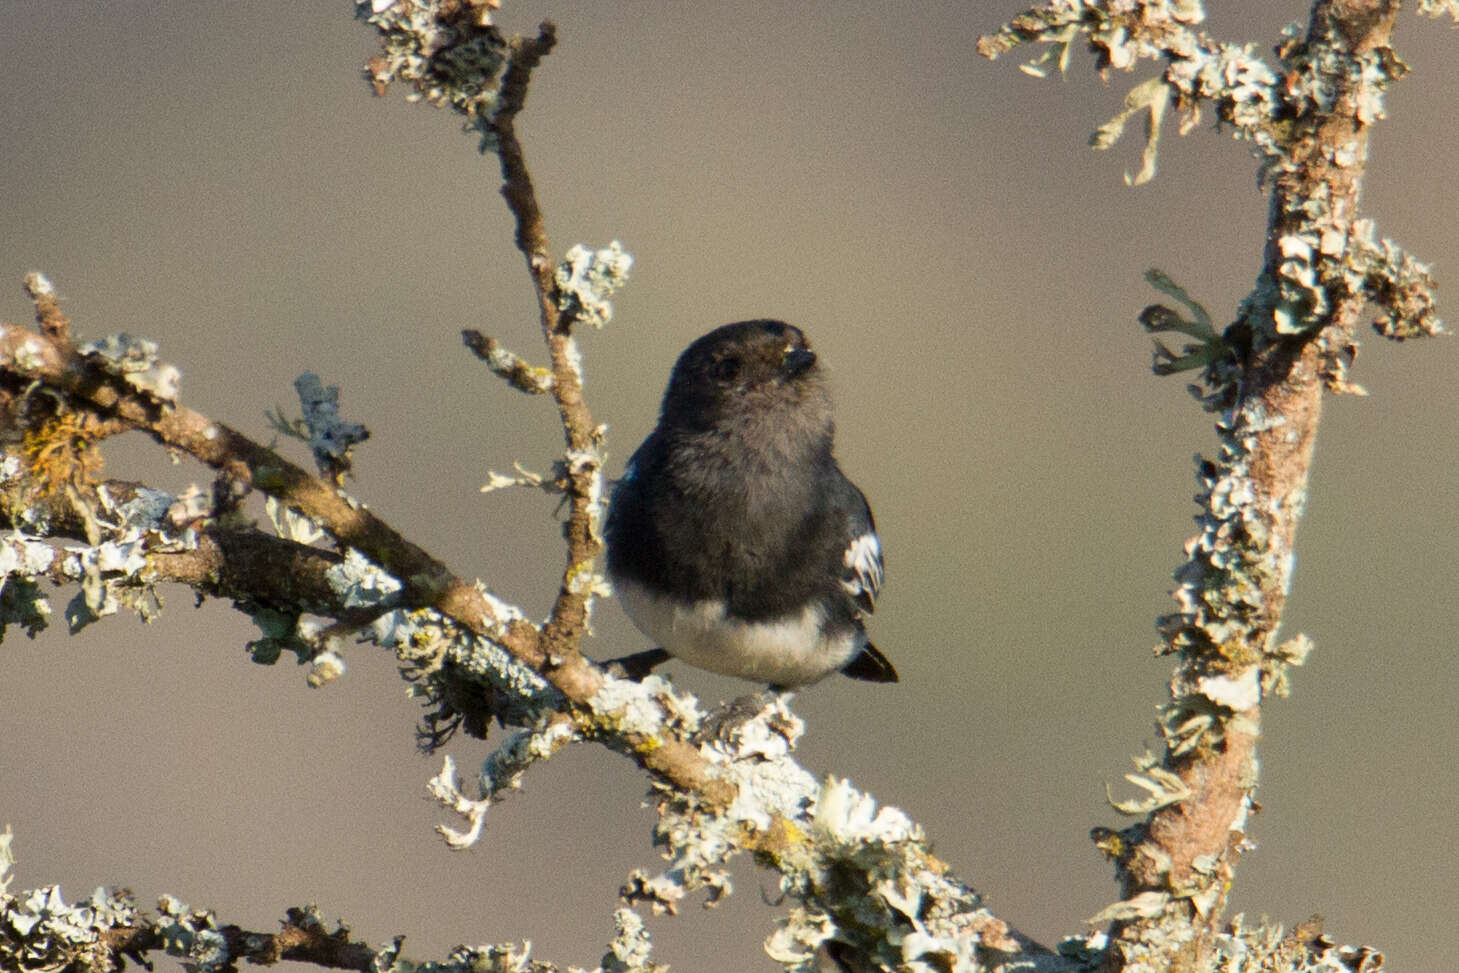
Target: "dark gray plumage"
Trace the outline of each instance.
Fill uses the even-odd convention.
[[[634,454],[612,494],[606,529],[609,575],[628,616],[669,654],[713,671],[788,687],[812,682],[838,670],[857,678],[887,682],[898,679],[894,668],[866,637],[862,621],[871,611],[882,580],[882,556],[871,512],[861,492],[842,473],[832,453],[834,429],[830,401],[816,357],[800,330],[779,321],[755,320],[723,326],[695,341],[678,359],[665,394],[658,426]]]

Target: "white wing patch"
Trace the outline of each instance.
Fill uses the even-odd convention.
[[[844,589],[864,610],[870,611],[882,584],[883,576],[883,565],[881,548],[878,536],[873,531],[867,531],[854,539],[847,547],[843,559],[846,572],[841,581]]]

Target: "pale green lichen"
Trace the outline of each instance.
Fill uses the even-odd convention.
[[[80,592],[66,605],[65,616],[72,634],[103,617],[116,613],[124,605],[132,608],[146,620],[153,616],[158,603],[154,591],[139,577],[148,564],[146,558],[150,545],[142,530],[136,527],[127,527],[118,537],[93,546],[67,546],[60,565],[61,573],[69,579],[79,582]]]
[[[623,250],[619,241],[614,240],[605,248],[592,250],[580,244],[571,248],[555,271],[555,298],[561,315],[564,319],[600,328],[612,319],[612,308],[609,298],[626,281],[633,262],[632,256]]]
[[[81,354],[108,372],[118,375],[134,388],[165,402],[175,402],[180,394],[181,371],[174,366],[159,360],[157,343],[145,338],[136,337],[127,333],[119,333],[85,344],[80,350]]]
[[[1190,789],[1178,776],[1165,769],[1156,755],[1148,751],[1143,755],[1134,759],[1137,772],[1124,775],[1128,782],[1146,791],[1146,797],[1136,800],[1116,801],[1106,784],[1106,800],[1112,808],[1126,815],[1143,817],[1161,808],[1183,802],[1192,796]]]
[[[1145,116],[1146,143],[1141,158],[1141,168],[1135,176],[1125,175],[1126,184],[1141,185],[1154,178],[1157,168],[1157,149],[1163,118],[1169,103],[1171,88],[1159,77],[1138,84],[1127,93],[1120,112],[1097,129],[1090,139],[1091,147],[1099,150],[1108,149],[1122,136],[1126,122],[1138,113]]]
[[[74,968],[81,970],[109,970],[115,968],[108,950],[100,940],[101,933],[137,923],[135,903],[127,893],[98,888],[83,902],[72,905],[65,901],[58,886],[49,886],[15,896],[0,890],[0,969],[35,970]]]
[[[1459,22],[1459,0],[1419,0],[1417,9],[1421,14],[1432,17],[1438,17],[1446,15]]]
[[[0,545],[0,635],[9,624],[21,624],[31,636],[48,625],[51,609],[35,582],[43,573],[56,581],[76,582],[79,589],[64,611],[72,633],[126,606],[146,621],[154,617],[161,604],[148,572],[148,555],[191,550],[197,546],[197,535],[191,528],[181,528],[170,518],[177,498],[145,487],[131,489],[116,497],[106,484],[98,484],[90,502],[76,505],[95,543],[67,545],[60,554],[43,539],[52,529],[37,507],[18,511],[14,516],[20,528]],[[14,457],[7,456],[1,475],[15,468]]]
[[[368,438],[369,432],[363,425],[344,420],[339,413],[339,387],[325,386],[318,376],[311,372],[304,372],[293,382],[302,407],[302,424],[307,433],[307,441],[318,465],[328,473],[348,469],[351,451],[354,446]]]
[[[1351,292],[1364,294],[1379,311],[1373,322],[1373,329],[1384,337],[1398,341],[1447,333],[1437,314],[1434,300],[1435,284],[1428,265],[1416,260],[1387,238],[1375,241],[1372,221],[1357,221],[1354,226],[1352,250],[1343,266]]]
[[[269,933],[245,933],[210,911],[194,909],[172,894],[160,895],[155,915],[139,910],[128,893],[99,888],[85,901],[69,905],[54,886],[11,896],[0,880],[0,969],[19,971],[69,971],[73,973],[117,973],[131,960],[151,968],[156,953],[165,953],[191,973],[226,973],[247,964],[272,965],[278,963],[282,941]],[[455,947],[441,960],[417,962],[400,955],[404,937],[397,937],[363,957],[371,969],[385,973],[590,973],[584,969],[532,960],[530,942]],[[302,964],[337,965],[340,946],[352,946],[349,929],[341,923],[329,929],[316,905],[288,909],[282,924],[291,930],[290,943]],[[620,909],[613,914],[615,931],[601,965],[591,973],[665,973],[667,968],[651,961],[651,944],[641,919],[630,910]],[[8,835],[0,835],[0,877]]]
[[[615,936],[602,960],[601,973],[668,973],[668,966],[654,963],[651,958],[651,939],[641,917],[631,909],[619,908],[614,912]]]
[[[1100,128],[1091,140],[1096,148],[1109,148],[1122,134],[1124,121],[1138,112],[1147,115],[1146,138],[1140,172],[1126,181],[1137,185],[1149,181],[1156,171],[1158,142],[1167,105],[1171,105],[1183,116],[1179,127],[1183,135],[1199,121],[1201,103],[1214,103],[1219,119],[1233,126],[1238,137],[1255,140],[1260,151],[1267,152],[1263,134],[1280,99],[1276,74],[1246,45],[1219,43],[1197,29],[1205,17],[1202,5],[1194,0],[1134,0],[1122,3],[1097,3],[1090,0],[1051,0],[1023,13],[994,34],[979,39],[978,51],[990,59],[1026,43],[1049,44],[1051,49],[1025,66],[1027,73],[1043,76],[1043,65],[1056,58],[1061,72],[1066,70],[1073,41],[1083,35],[1101,73],[1113,69],[1129,70],[1141,60],[1164,61],[1164,72],[1133,87],[1120,114]]]
[[[1371,223],[1352,220],[1350,201],[1335,199],[1364,161],[1364,129],[1383,118],[1385,89],[1407,69],[1388,46],[1354,43],[1333,11],[1318,4],[1311,32],[1289,27],[1277,49],[1280,65],[1270,66],[1247,47],[1220,43],[1195,28],[1202,18],[1198,3],[1175,6],[1164,0],[1049,0],[980,42],[980,52],[991,57],[1024,43],[1046,43],[1064,66],[1074,39],[1085,38],[1102,73],[1150,59],[1162,63],[1160,75],[1135,84],[1118,116],[1097,131],[1093,144],[1103,149],[1119,138],[1128,119],[1144,114],[1147,137],[1139,183],[1154,174],[1156,144],[1166,110],[1178,112],[1187,131],[1205,103],[1256,151],[1262,184],[1273,188],[1273,239],[1265,268],[1231,328],[1219,334],[1208,313],[1162,273],[1148,275],[1151,283],[1184,307],[1185,313],[1158,305],[1146,309],[1139,320],[1151,334],[1177,332],[1195,340],[1175,350],[1157,342],[1153,367],[1162,375],[1191,369],[1201,376],[1191,389],[1219,418],[1220,454],[1215,461],[1198,460],[1201,485],[1199,527],[1175,576],[1177,611],[1158,620],[1164,650],[1182,656],[1159,724],[1166,746],[1163,757],[1147,754],[1130,781],[1147,792],[1143,799],[1112,803],[1123,812],[1146,817],[1191,798],[1190,787],[1175,771],[1189,761],[1201,761],[1234,735],[1253,740],[1260,732],[1253,716],[1265,692],[1286,691],[1288,669],[1302,660],[1309,646],[1306,640],[1277,644],[1272,624],[1291,579],[1293,556],[1288,539],[1306,498],[1300,483],[1273,497],[1253,478],[1252,463],[1271,438],[1285,435],[1286,416],[1265,414],[1261,401],[1237,399],[1248,357],[1273,343],[1318,334],[1319,376],[1332,391],[1361,391],[1346,379],[1356,345],[1333,325],[1335,314],[1366,302],[1376,305],[1378,333],[1400,339],[1439,332],[1428,269],[1387,241],[1375,244]],[[1101,845],[1126,869],[1131,855],[1142,855],[1130,897],[1095,917],[1100,923],[1171,916],[1172,922],[1140,923],[1122,935],[1150,935],[1150,943],[1120,942],[1123,962],[1163,969],[1193,933],[1185,907],[1206,918],[1221,904],[1231,873],[1226,856],[1207,855],[1176,868],[1137,826],[1117,835],[1102,831]],[[1236,769],[1246,792],[1230,827],[1233,845],[1241,847],[1256,769],[1254,758]],[[1320,152],[1325,179],[1311,178],[1309,151]],[[1325,125],[1338,114],[1343,125]]]
[[[1282,925],[1262,923],[1248,929],[1244,915],[1238,914],[1214,938],[1213,973],[1379,973],[1384,963],[1383,954],[1372,947],[1341,945],[1320,932],[1320,920],[1314,922],[1319,929],[1313,932],[1300,929],[1288,933]]]
[[[371,59],[365,73],[378,95],[397,79],[413,86],[410,100],[423,100],[437,107],[449,107],[467,118],[464,128],[479,135],[481,152],[495,151],[497,140],[492,124],[501,106],[502,83],[509,60],[508,42],[491,22],[488,3],[450,0],[396,0],[388,4],[357,0],[357,15],[375,27],[381,38],[381,52]]]
[[[312,545],[326,538],[326,532],[316,521],[296,511],[272,496],[266,496],[265,501],[265,512],[279,536],[303,545]]]
[[[0,897],[7,892],[9,882],[11,878],[10,872],[15,860],[12,849],[14,835],[8,823],[3,833],[0,833]]]
[[[1154,339],[1152,370],[1158,375],[1168,375],[1187,370],[1202,369],[1208,373],[1232,353],[1223,336],[1215,330],[1211,316],[1205,308],[1161,270],[1152,268],[1145,273],[1146,282],[1182,305],[1190,316],[1186,317],[1163,305],[1149,305],[1140,314],[1139,321],[1149,334],[1180,333],[1195,339],[1195,343],[1184,344],[1177,353],[1158,339]],[[1198,398],[1204,398],[1201,390],[1195,390]]]
[[[158,931],[167,953],[182,960],[186,968],[197,973],[230,970],[235,965],[221,926],[213,912],[206,910],[195,911],[174,896],[164,894],[158,901],[159,912]]]
[[[325,572],[325,579],[340,602],[345,608],[388,607],[397,602],[403,587],[400,581],[373,563],[356,549],[350,548],[342,560],[330,566]]]
[[[656,876],[634,871],[624,892],[630,902],[647,902],[655,911],[674,912],[692,891],[705,892],[711,905],[730,891],[727,863],[738,852],[749,850],[781,873],[780,887],[795,903],[766,943],[766,953],[792,971],[818,970],[818,954],[830,944],[887,969],[975,971],[1000,965],[1003,952],[1019,950],[1004,925],[986,912],[975,894],[948,874],[946,867],[931,856],[921,830],[896,808],[884,807],[843,780],[816,781],[793,760],[793,749],[804,725],[786,708],[784,696],[761,694],[758,709],[747,717],[732,707],[728,719],[712,718],[701,731],[701,751],[736,788],[739,796],[727,809],[711,808],[686,795],[661,791],[656,841],[663,846],[670,865]],[[1050,953],[1039,959],[1023,957],[1023,968],[1058,965]],[[1021,965],[1009,955],[1010,969]]]

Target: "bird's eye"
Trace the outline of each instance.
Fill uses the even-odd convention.
[[[734,380],[740,372],[740,363],[738,359],[731,357],[717,359],[711,366],[710,374],[717,381],[726,382]]]

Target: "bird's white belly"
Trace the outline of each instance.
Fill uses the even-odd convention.
[[[866,636],[855,628],[829,637],[822,633],[825,611],[813,603],[797,614],[761,622],[747,622],[726,617],[726,603],[716,599],[687,604],[653,594],[634,582],[619,579],[614,585],[619,601],[634,624],[668,653],[692,665],[726,675],[791,687],[813,682],[841,668],[862,649]]]

